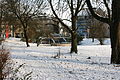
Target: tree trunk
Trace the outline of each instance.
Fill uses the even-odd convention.
[[[94,37],[92,37],[92,42],[94,42]]]
[[[77,33],[75,32],[73,33],[71,33],[71,40],[72,38],[71,45],[71,53],[75,52],[76,54],[77,52]]]
[[[102,40],[100,40],[100,45],[104,45]]]
[[[111,63],[118,64],[120,64],[120,0],[113,0],[112,5],[112,24],[110,26],[110,31],[111,35],[110,33],[111,39],[111,46],[112,50],[111,59]]]
[[[109,20],[108,18],[104,18],[97,15],[95,13],[90,2],[90,0],[86,0],[88,7],[92,15],[98,20],[106,23],[110,25],[110,33],[111,47],[112,51],[111,56],[111,63],[116,64],[120,64],[120,0],[112,0],[112,21],[109,16]]]
[[[77,28],[76,24],[77,16],[73,16],[73,14],[71,19],[72,21],[72,26],[71,39],[72,40],[71,43],[71,53],[75,52],[76,54],[77,52],[77,34],[76,29],[77,31],[76,27]]]
[[[16,37],[14,35],[15,30],[14,29],[15,26],[13,24],[12,29],[12,37]]]
[[[113,26],[119,28],[115,30],[114,31],[115,34],[110,37],[114,39],[111,39],[111,46],[112,50],[111,59],[111,63],[116,64],[120,64],[120,23],[115,23],[119,25],[115,25]],[[112,37],[113,36],[115,37]],[[113,41],[112,42],[112,40],[113,40]]]
[[[30,46],[28,42],[27,30],[27,28],[26,27],[22,27],[24,28],[24,36],[26,40],[26,43],[27,47],[31,47]]]

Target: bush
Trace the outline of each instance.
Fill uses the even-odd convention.
[[[3,48],[3,45],[2,48],[0,50],[0,80],[2,80],[6,78],[6,76],[10,75],[9,74],[9,70],[12,68],[8,66],[9,64],[10,57],[9,56],[9,51]]]
[[[15,64],[13,64],[12,60],[10,58],[10,54],[9,50],[5,49],[4,49],[3,45],[2,48],[0,50],[0,80],[32,80],[31,76],[32,72],[23,74],[23,76],[18,76],[18,75],[20,72],[20,68],[22,68],[24,64],[20,65],[19,66],[14,68]]]

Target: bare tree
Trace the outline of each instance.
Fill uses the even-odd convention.
[[[92,38],[94,35],[94,38],[98,38],[96,39],[100,42],[100,46],[101,45],[105,44],[103,43],[107,35],[107,33],[108,31],[106,26],[105,23],[101,22],[97,20],[96,19],[94,23],[93,21],[94,24],[90,30],[91,33],[92,31]]]
[[[109,0],[103,0],[103,2],[106,8],[108,16],[107,17],[101,16],[100,16],[94,12],[94,11],[91,4],[90,0],[86,0],[88,7],[91,13],[94,17],[100,21],[107,23],[110,27],[110,32],[111,46],[112,51],[111,58],[111,63],[120,64],[120,0],[112,0],[112,5],[111,3],[112,9],[112,16],[111,14],[110,7],[109,9],[108,1],[111,1]]]
[[[0,34],[1,36],[2,29],[2,25],[4,17],[5,10],[5,6],[3,2],[5,1],[1,0],[0,3]]]
[[[0,3],[0,29],[1,27],[3,15],[3,6],[1,0]]]
[[[30,19],[31,21],[33,17],[42,13],[42,11],[45,7],[45,5],[44,0],[6,0],[7,4],[9,5],[10,11],[14,13],[14,14],[20,22],[23,28],[24,36],[26,40],[26,44],[28,48],[30,46],[28,42],[28,38],[27,33],[28,29],[28,25],[30,21]]]
[[[4,30],[5,32],[6,27],[5,29],[6,25],[10,25],[11,23],[15,23],[16,20],[15,19],[14,17],[13,19],[14,15],[8,12],[10,11],[7,9],[8,6],[4,0],[1,0],[0,3],[0,32],[0,36],[4,36],[2,35],[1,35],[3,32]]]
[[[90,26],[90,37],[92,37],[92,38],[93,43],[95,41],[93,39],[96,38],[98,39],[101,45],[105,44],[103,43],[105,39],[108,35],[109,30],[108,29],[108,25],[95,19],[96,18],[90,17],[92,18],[88,21],[90,21],[88,25]],[[100,8],[99,7],[96,11],[96,13],[98,13],[100,15],[105,16],[106,15],[104,11]]]
[[[55,16],[58,20],[71,34],[71,42],[72,40],[71,45],[71,53],[75,52],[76,54],[77,52],[77,26],[76,25],[77,17],[79,13],[82,9],[85,3],[85,1],[83,0],[49,0],[49,1],[51,8],[52,11]],[[65,13],[66,10],[68,15],[69,13],[69,18],[64,20],[64,19],[60,18],[59,14],[61,14]],[[70,26],[63,22],[65,21],[65,20],[70,21],[71,25],[72,26]]]

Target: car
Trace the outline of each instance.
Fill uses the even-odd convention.
[[[65,39],[64,37],[58,37],[54,38],[40,38],[39,42],[37,42],[37,46],[39,46],[39,43],[41,45],[45,45],[58,46],[61,44],[69,44]]]
[[[48,44],[55,43],[55,41],[53,39],[49,38],[44,38],[41,40],[41,44]]]
[[[60,44],[65,43],[68,42],[64,39],[66,38],[61,37],[57,38],[54,38],[55,43],[62,43]]]

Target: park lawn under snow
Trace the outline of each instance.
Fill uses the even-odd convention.
[[[20,40],[18,39],[12,38],[8,38],[4,43],[9,49],[11,53],[11,56],[14,62],[16,62],[16,66],[23,64],[25,65],[21,68],[20,73],[21,76],[30,72],[32,72],[31,77],[32,75],[32,80],[120,80],[120,67],[112,64],[110,64],[110,59],[111,51],[109,43],[109,41],[105,42],[108,45],[97,45],[99,44],[97,40],[95,40],[95,43],[91,43],[91,40],[89,39],[84,39],[81,44],[83,45],[78,45],[78,54],[73,53],[72,56],[69,52],[70,50],[70,46],[65,47],[59,46],[41,46],[37,47],[35,43],[30,43],[30,46],[32,47],[26,47],[25,42],[18,41]],[[60,52],[60,58],[52,58]]]

